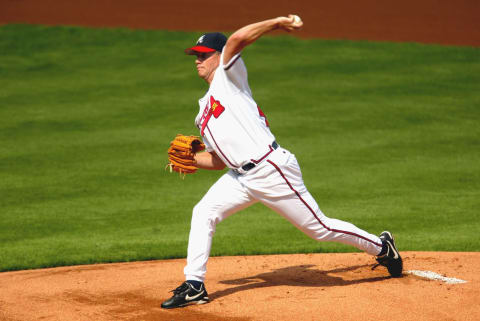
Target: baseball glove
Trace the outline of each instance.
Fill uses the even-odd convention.
[[[170,168],[170,172],[174,171],[184,175],[183,177],[187,174],[195,173],[198,168],[195,161],[194,157],[196,153],[205,149],[205,146],[198,136],[187,136],[180,134],[178,134],[171,143],[171,144],[168,150],[169,163],[168,163],[166,168]]]

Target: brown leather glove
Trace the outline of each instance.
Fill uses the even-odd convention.
[[[167,165],[170,169],[171,172],[174,171],[178,172],[183,175],[195,173],[198,168],[195,161],[194,157],[196,153],[205,149],[205,146],[198,136],[186,136],[179,133],[172,142],[168,150],[169,163]]]

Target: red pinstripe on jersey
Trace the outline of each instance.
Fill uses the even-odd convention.
[[[271,145],[269,145],[269,150],[264,156],[257,160],[251,159],[251,160],[253,163],[258,164],[263,160],[271,153],[272,153],[274,149],[273,149]]]
[[[208,126],[204,127],[207,129],[211,137],[217,148],[220,152],[225,160],[232,166],[230,167],[235,167],[226,156],[221,149],[217,143],[213,135]]]

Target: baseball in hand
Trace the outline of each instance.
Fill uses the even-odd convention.
[[[295,26],[299,26],[302,25],[302,21],[300,17],[297,15],[293,15],[293,23]]]

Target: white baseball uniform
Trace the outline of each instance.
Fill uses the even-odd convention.
[[[223,64],[223,52],[219,66],[216,70],[208,92],[199,100],[200,110],[195,120],[205,143],[207,151],[214,151],[230,169],[209,190],[194,208],[192,217],[188,248],[187,264],[184,270],[187,280],[204,281],[212,240],[217,224],[232,214],[257,202],[261,202],[281,215],[310,237],[320,241],[335,241],[354,246],[372,255],[378,255],[383,247],[379,237],[366,232],[349,223],[327,217],[322,213],[314,199],[305,187],[299,165],[294,155],[277,144],[274,136],[271,132],[264,114],[254,101],[248,83],[246,66],[238,53],[227,64]]]

